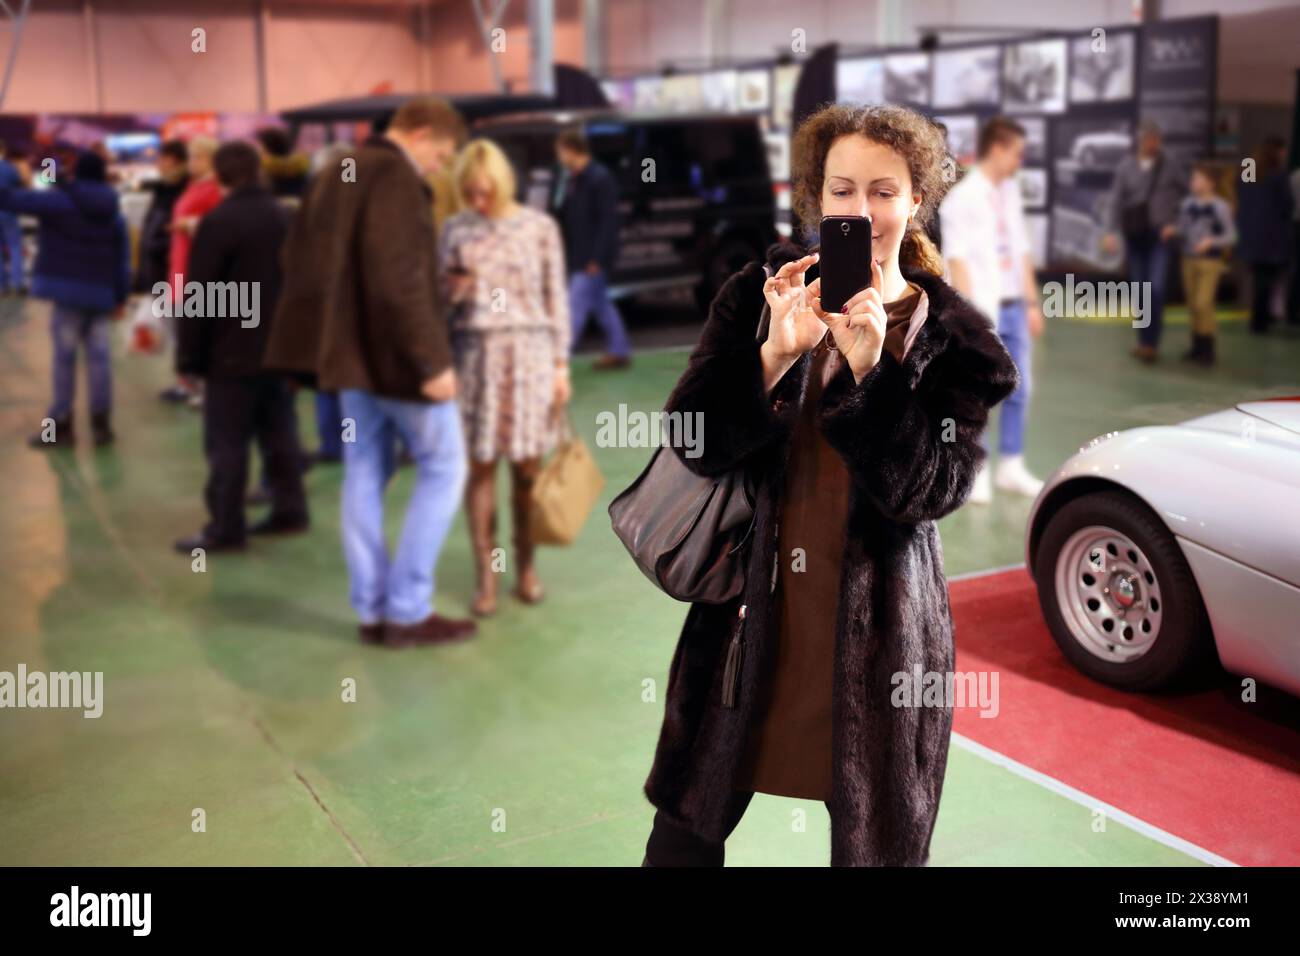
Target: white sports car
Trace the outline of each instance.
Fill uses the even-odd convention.
[[[1248,402],[1171,426],[1143,427],[1095,438],[1048,478],[1031,510],[1026,533],[1026,562],[1035,579],[1041,607],[1055,640],[1069,661],[1087,676],[1118,688],[1139,692],[1179,684],[1219,662],[1227,670],[1300,695],[1300,396]]]

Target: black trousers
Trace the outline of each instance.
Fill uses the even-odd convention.
[[[223,543],[242,542],[245,537],[245,496],[248,480],[250,442],[255,439],[261,452],[265,476],[272,503],[271,516],[276,519],[299,519],[307,515],[293,394],[287,382],[279,376],[257,375],[239,379],[209,380],[205,382],[204,411],[204,446],[210,472],[204,493],[211,520],[204,530],[209,538]]]
[[[660,811],[656,811],[651,832],[646,846],[645,863],[652,867],[723,866],[725,857],[724,842],[709,841],[668,821]],[[753,791],[735,790],[728,808],[724,839],[729,836],[738,824],[754,795]]]
[[[1293,251],[1289,284],[1287,308],[1287,322],[1293,325],[1300,324],[1300,220],[1293,225]]]
[[[1262,263],[1253,263],[1252,268],[1252,306],[1249,325],[1250,331],[1261,332],[1265,331],[1273,324],[1272,301],[1276,284],[1286,268],[1284,264]]]

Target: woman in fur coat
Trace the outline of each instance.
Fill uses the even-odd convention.
[[[942,259],[923,231],[942,198],[951,164],[942,133],[927,119],[902,107],[835,105],[808,117],[793,139],[795,208],[805,224],[827,215],[869,215],[872,220],[872,282],[834,314],[821,310],[816,252],[781,244],[731,277],[719,292],[685,371],[667,400],[666,412],[703,413],[703,450],[697,458],[674,450],[689,469],[707,477],[747,467],[759,482],[743,593],[727,605],[692,604],[671,663],[665,715],[645,793],[657,810],[643,865],[722,865],[724,843],[755,791],[824,801],[831,818],[831,865],[925,865],[939,804],[952,723],[953,626],[936,521],[965,502],[984,453],[980,441],[990,410],[1018,384],[1016,366],[988,321],[941,279]],[[771,311],[766,340],[755,341],[765,303]]]

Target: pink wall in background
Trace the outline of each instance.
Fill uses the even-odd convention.
[[[220,3],[155,0],[99,0],[87,15],[84,4],[73,0],[38,0],[25,26],[4,113],[89,112],[259,111],[263,105],[271,111],[341,97],[366,95],[382,85],[398,93],[425,89],[446,93],[490,92],[493,88],[490,54],[478,32],[470,0],[443,0],[430,5],[426,16],[412,3],[270,2],[260,5],[254,0],[226,0]],[[502,24],[506,31],[506,49],[501,55],[502,75],[519,92],[529,88],[529,38],[526,3],[514,2]],[[553,50],[556,61],[582,64],[583,42],[580,0],[557,0]],[[265,78],[258,78],[259,9],[265,6]],[[12,32],[8,18],[0,18],[0,57],[10,48]],[[193,28],[206,29],[206,53],[191,52]]]

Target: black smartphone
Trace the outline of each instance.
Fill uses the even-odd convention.
[[[841,312],[846,302],[871,283],[872,221],[870,217],[856,216],[826,216],[821,219],[818,268],[821,281],[821,308],[827,312]]]

